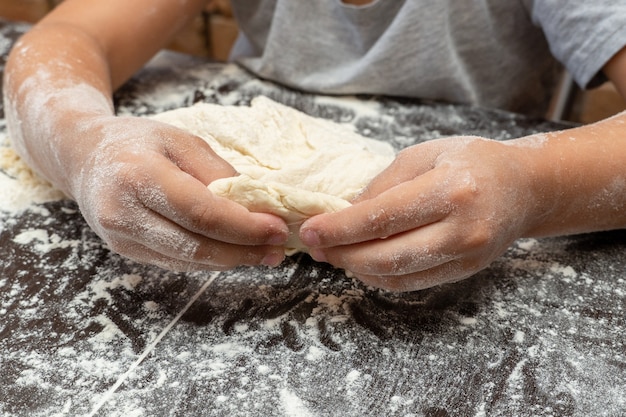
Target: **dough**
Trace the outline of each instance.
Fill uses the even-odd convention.
[[[217,180],[207,186],[211,191],[245,206],[251,211],[273,213],[283,218],[291,228],[292,236],[287,245],[287,254],[305,249],[298,239],[298,227],[309,217],[322,213],[338,211],[350,205],[349,201],[370,182],[372,178],[389,165],[394,157],[394,150],[389,144],[363,137],[353,131],[352,126],[312,117],[262,96],[253,99],[250,107],[240,106],[225,106],[203,103],[158,114],[152,118],[171,124],[188,131],[204,139],[215,152],[231,164],[241,175]]]

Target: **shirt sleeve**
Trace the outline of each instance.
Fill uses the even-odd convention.
[[[552,54],[564,65],[581,88],[592,88],[608,80],[602,71],[603,66],[618,52],[626,45],[626,0],[566,0],[526,0],[533,22],[542,28],[550,47]]]

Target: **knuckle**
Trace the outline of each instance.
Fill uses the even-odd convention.
[[[470,234],[466,238],[466,245],[472,249],[476,249],[483,248],[487,246],[492,242],[494,238],[494,234],[490,227],[483,224],[479,224],[478,227],[474,227]]]
[[[99,209],[96,215],[96,222],[100,230],[106,231],[106,234],[119,233],[129,230],[131,227],[123,218],[117,211],[112,210],[109,208]]]
[[[370,230],[372,234],[379,235],[385,235],[390,223],[394,223],[396,219],[396,215],[382,204],[377,204],[370,212],[368,215],[368,220],[370,224]]]
[[[414,158],[414,153],[412,148],[405,148],[397,152],[393,162],[394,164],[403,165],[408,162],[412,161]]]
[[[121,163],[117,169],[116,175],[118,183],[124,188],[135,188],[139,179],[139,168],[137,165],[130,163]]]
[[[460,179],[455,187],[450,191],[450,195],[449,197],[454,206],[459,207],[465,207],[469,205],[472,201],[476,199],[477,195],[479,194],[479,190],[469,174]]]
[[[210,204],[195,202],[190,205],[189,217],[190,225],[195,230],[206,233],[218,226],[219,222],[218,217],[213,207]]]

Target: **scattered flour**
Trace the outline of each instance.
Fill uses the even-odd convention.
[[[625,408],[623,321],[624,310],[623,269],[608,260],[622,253],[579,253],[582,260],[566,264],[567,243],[525,239],[483,275],[451,286],[398,298],[356,287],[348,280],[327,274],[325,269],[294,262],[283,269],[252,275],[248,269],[221,274],[203,299],[194,299],[197,282],[207,278],[201,275],[176,276],[124,262],[112,255],[97,263],[92,252],[102,251],[101,243],[85,231],[65,238],[45,227],[52,213],[38,203],[63,199],[62,194],[32,175],[6,146],[1,155],[0,212],[16,214],[27,210],[43,223],[25,225],[8,243],[23,251],[32,247],[38,262],[55,252],[65,253],[76,269],[57,264],[67,274],[53,283],[44,280],[51,266],[44,263],[28,270],[42,274],[23,281],[0,276],[0,332],[10,319],[24,324],[23,333],[3,340],[3,378],[9,378],[10,364],[16,366],[13,389],[58,402],[33,416],[87,415],[94,402],[102,400],[102,415],[145,416],[163,414],[162,399],[171,400],[173,413],[204,400],[224,415],[255,416],[269,398],[274,415],[295,416],[331,415],[328,407],[362,416],[378,405],[379,415],[407,416],[425,414],[426,399],[444,400],[457,397],[460,388],[470,397],[456,405],[468,409],[433,410],[431,414],[554,416],[617,415]],[[411,139],[435,136],[431,128],[388,126],[390,112],[374,122],[375,105],[353,101],[353,122],[372,122],[360,127],[377,136],[389,128],[389,136]],[[274,88],[258,80],[240,82],[230,91],[210,96],[225,84],[201,84],[205,96],[230,105],[247,101],[246,92],[271,94]],[[168,85],[143,101],[147,113],[187,104],[189,92]],[[197,308],[191,320],[173,326],[173,315],[184,310],[177,300],[189,301]],[[594,275],[595,268],[608,262],[615,267],[604,277]],[[296,300],[285,289],[291,286],[310,292]],[[334,99],[312,99],[304,105],[335,105]],[[245,76],[232,67],[221,80]],[[13,267],[15,259],[3,260],[6,271]],[[197,72],[199,77],[211,78],[210,69]],[[445,117],[458,117],[458,111],[451,108]],[[55,307],[62,296],[72,301]],[[115,380],[125,384],[116,392]],[[130,102],[130,108],[139,108],[139,102]],[[315,388],[329,397],[316,396]],[[559,404],[576,408],[555,409]],[[34,345],[47,347],[36,352]]]
[[[63,238],[56,234],[49,235],[47,230],[43,229],[31,229],[21,233],[14,238],[14,242],[24,245],[31,245],[36,250],[42,253],[48,253],[53,250],[61,248],[61,249],[70,247],[77,248],[82,242],[78,240],[68,240]]]
[[[352,370],[346,375],[345,379],[348,384],[354,383],[356,381],[360,378],[361,374],[361,372],[357,370]]]
[[[39,204],[47,202],[60,200],[64,198],[64,194],[36,175],[19,157],[12,148],[5,144],[0,144],[0,211],[12,213],[17,213],[32,207],[35,204]]]
[[[312,417],[316,414],[311,413],[304,403],[296,394],[289,390],[285,388],[280,391],[279,393],[282,407],[287,417]]]
[[[571,266],[567,265],[554,264],[550,266],[550,271],[557,275],[563,276],[563,277],[567,278],[574,279],[578,277],[578,273]]]
[[[537,239],[527,238],[525,239],[519,239],[516,243],[517,247],[524,250],[529,251],[533,250],[533,249],[538,243]]]
[[[325,353],[325,351],[316,346],[310,346],[308,352],[306,356],[306,359],[310,361],[316,361],[320,360],[324,357]]]

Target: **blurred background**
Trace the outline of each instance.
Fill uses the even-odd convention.
[[[203,12],[194,19],[178,36],[168,48],[176,51],[209,58],[220,61],[226,61],[231,47],[236,38],[238,31],[232,12],[229,0],[211,0]],[[550,111],[545,117],[556,120],[564,120],[581,123],[589,123],[603,119],[626,109],[626,103],[609,82],[591,91],[580,91],[565,73],[560,89],[556,92]],[[0,0],[0,18],[35,23],[63,0]]]
[[[237,35],[237,27],[233,18],[229,0],[211,0],[203,12],[194,19],[179,35],[168,48],[178,51],[200,56],[208,57],[223,61],[228,58],[228,53]],[[0,0],[0,18],[35,23],[64,0]]]

